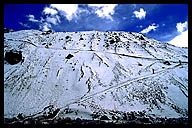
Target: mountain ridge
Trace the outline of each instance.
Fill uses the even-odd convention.
[[[118,111],[133,112],[144,112],[149,115],[156,115],[153,117],[188,117],[188,49],[176,47],[167,43],[163,43],[147,37],[142,34],[131,32],[104,32],[96,31],[74,32],[43,32],[36,30],[23,30],[4,34],[4,108],[6,108],[4,112],[4,117],[11,118],[16,116],[20,113],[26,116],[33,115],[40,112],[39,117],[48,111],[46,107],[52,105],[54,106],[49,112],[59,111],[53,118],[63,118],[68,116],[74,119],[78,117],[84,119],[92,119],[94,113],[101,113],[96,119],[98,119],[105,115],[110,119],[119,117],[123,119],[123,116],[110,114],[114,110]],[[17,64],[9,65],[9,59],[5,53],[16,53],[22,51],[22,59]],[[70,114],[66,112],[67,107],[73,110]]]

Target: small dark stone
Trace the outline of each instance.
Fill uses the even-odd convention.
[[[67,39],[68,39],[71,37],[69,36],[64,37]]]
[[[53,30],[50,30],[46,31],[46,34],[50,34],[52,31]]]
[[[171,65],[169,61],[164,61],[166,62],[162,62],[164,63],[162,64]]]
[[[109,44],[112,44],[116,42],[113,40],[108,41],[111,43]]]
[[[140,36],[139,39],[141,40],[145,40],[143,36]]]
[[[68,54],[66,58],[67,59],[71,59],[69,58],[75,57],[71,54]]]
[[[84,40],[82,37],[78,40]]]

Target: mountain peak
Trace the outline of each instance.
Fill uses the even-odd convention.
[[[24,118],[34,117],[34,118],[43,116],[47,118],[62,118],[69,117],[73,119],[79,118],[84,119],[107,119],[111,120],[116,119],[129,119],[138,118],[140,113],[145,117],[158,118],[162,117],[173,118],[183,117],[188,118],[188,49],[184,48],[176,47],[172,45],[151,39],[141,34],[132,32],[112,31],[103,32],[97,31],[69,32],[43,32],[36,30],[23,30],[4,34],[4,117],[11,118],[18,116]]]

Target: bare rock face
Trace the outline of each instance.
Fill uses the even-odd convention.
[[[9,64],[13,65],[19,63],[21,60],[22,62],[22,53],[20,50],[19,52],[15,51],[17,52],[11,51],[7,52],[5,54],[5,59]]]
[[[131,32],[101,32],[97,31],[75,32],[51,32],[53,31],[44,32],[36,30],[24,30],[8,33],[4,33],[4,117],[6,123],[17,122],[22,122],[27,124],[32,123],[51,123],[64,121],[67,118],[72,120],[67,122],[72,124],[75,119],[80,118],[79,122],[85,123],[85,120],[98,120],[117,121],[120,123],[156,123],[182,121],[186,122],[188,118],[188,49],[184,48],[176,47],[167,43],[163,43],[140,34]]]

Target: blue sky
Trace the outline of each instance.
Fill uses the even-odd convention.
[[[4,27],[11,29],[17,30],[30,29],[40,29],[45,31],[49,29],[57,32],[64,31],[88,31],[92,30],[105,31],[125,31],[142,33],[147,36],[164,42],[168,42],[174,45],[185,47],[189,46],[188,45],[188,4],[4,4]],[[181,44],[181,40],[183,41]]]

